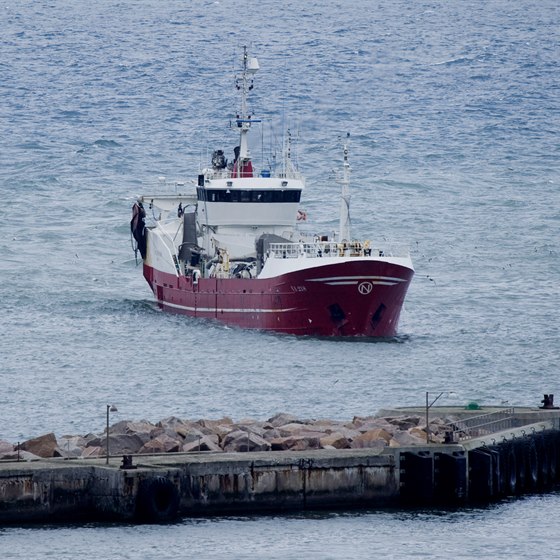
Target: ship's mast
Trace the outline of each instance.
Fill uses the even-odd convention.
[[[347,133],[346,141],[343,145],[343,171],[341,180],[339,181],[342,185],[340,210],[339,229],[339,242],[351,242],[350,221],[350,198],[351,198],[349,186],[350,182],[350,166],[348,160],[348,144],[350,134]]]
[[[282,161],[282,177],[288,177],[293,170],[292,168],[291,155],[292,137],[289,128],[286,133],[286,137],[283,156]]]
[[[240,176],[242,164],[250,159],[248,143],[248,132],[252,123],[258,121],[251,121],[251,117],[248,113],[247,104],[247,99],[249,91],[253,89],[253,76],[259,69],[259,64],[257,58],[249,58],[247,46],[243,46],[243,59],[242,72],[236,79],[236,87],[241,93],[241,109],[236,119],[237,126],[240,130],[239,152],[237,170],[237,176]]]

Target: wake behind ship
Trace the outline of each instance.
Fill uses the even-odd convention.
[[[176,183],[174,192],[140,196],[133,207],[131,231],[142,258],[144,275],[160,307],[167,311],[220,321],[229,325],[301,335],[391,337],[397,333],[399,317],[414,272],[408,249],[402,246],[353,240],[350,233],[348,145],[343,145],[342,191],[338,232],[322,235],[308,235],[300,226],[306,222],[306,213],[298,207],[306,182],[293,162],[291,140],[288,134],[281,164],[257,169],[250,154],[248,138],[251,126],[259,122],[247,109],[248,94],[253,87],[253,78],[259,67],[257,59],[249,57],[245,47],[236,86],[240,94],[240,109],[233,122],[240,138],[232,162],[228,162],[222,150],[214,150],[210,167],[203,169],[188,192],[184,183]]]

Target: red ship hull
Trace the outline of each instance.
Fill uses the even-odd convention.
[[[159,306],[165,311],[216,320],[229,325],[298,335],[331,336],[394,337],[397,333],[399,317],[413,273],[412,269],[387,262],[372,260],[359,260],[300,270],[265,279],[201,278],[195,283],[192,278],[164,273],[144,264],[144,276],[153,291]]]

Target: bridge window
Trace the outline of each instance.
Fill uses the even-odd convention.
[[[199,201],[218,202],[230,202],[273,203],[299,203],[301,195],[301,190],[269,190],[217,189],[210,189],[199,187],[197,190],[197,197]]]

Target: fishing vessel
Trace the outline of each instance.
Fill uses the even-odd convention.
[[[210,163],[201,169],[193,181],[174,183],[173,192],[162,186],[159,193],[139,196],[132,209],[131,232],[134,248],[143,260],[143,273],[160,308],[166,311],[215,320],[240,327],[300,335],[323,336],[391,337],[397,334],[399,316],[414,272],[408,248],[400,245],[352,239],[350,229],[350,169],[347,138],[342,145],[341,170],[337,181],[341,184],[339,231],[319,235],[310,233],[306,213],[299,205],[306,183],[292,155],[292,139],[288,133],[283,144],[281,163],[258,166],[251,156],[249,137],[251,128],[261,121],[248,110],[248,99],[260,63],[244,47],[241,67],[234,81],[241,101],[232,125],[238,139],[230,163],[222,149],[213,149]]]

